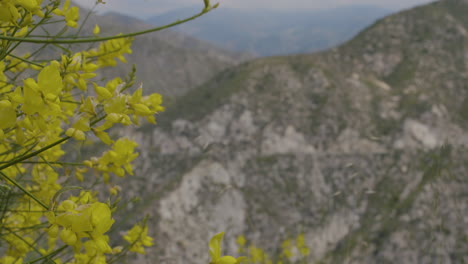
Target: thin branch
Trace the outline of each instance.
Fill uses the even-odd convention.
[[[31,153],[27,155],[21,156],[8,162],[4,165],[0,166],[0,171],[13,165],[19,163],[32,157],[34,157],[43,152],[62,143],[71,138],[72,137],[67,136],[49,145]]]
[[[171,23],[166,25],[132,33],[113,36],[105,37],[95,37],[91,38],[89,37],[85,37],[77,39],[61,39],[57,38],[49,39],[44,39],[22,38],[7,36],[0,36],[0,40],[19,41],[19,42],[36,43],[59,44],[67,44],[84,43],[99,42],[116,39],[127,38],[133,37],[150,33],[173,27],[177,25],[182,24],[195,19],[203,15],[216,8],[216,5],[212,7],[204,9],[199,13],[191,17]]]
[[[17,182],[13,179],[11,178],[7,175],[0,171],[1,176],[10,182],[17,187],[22,191],[28,196],[35,201],[40,205],[47,210],[49,210],[49,208],[46,204],[41,201],[34,195],[23,187]]]

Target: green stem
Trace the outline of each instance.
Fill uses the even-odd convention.
[[[17,187],[27,195],[47,210],[49,210],[49,207],[41,201],[34,195],[23,187],[17,182],[13,179],[11,178],[7,175],[0,171],[0,174],[7,180]]]
[[[26,240],[21,236],[19,235],[15,232],[9,228],[5,228],[6,230],[10,232],[10,234],[11,234],[16,237],[32,249],[37,253],[40,254],[42,253],[34,246],[38,244],[36,243],[34,243],[32,244]]]
[[[53,257],[58,254],[69,246],[65,245],[58,249],[48,254],[35,259],[29,262],[26,263],[28,264],[32,264],[37,262],[41,260]]]
[[[21,163],[26,164],[50,164],[57,165],[74,166],[81,166],[85,165],[83,163],[69,162],[54,162],[36,161],[24,161]],[[4,164],[8,162],[0,162],[0,164]]]
[[[43,68],[44,66],[40,64],[34,62],[24,58],[14,55],[10,53],[9,56],[10,56],[17,59],[29,64],[30,64]]]
[[[92,38],[88,37],[77,39],[59,39],[55,38],[51,39],[42,39],[22,38],[7,36],[0,36],[0,40],[18,41],[22,42],[35,43],[60,44],[67,44],[84,43],[99,42],[116,39],[133,37],[154,32],[173,27],[177,25],[182,24],[195,19],[207,13],[214,8],[205,8],[199,13],[191,17],[181,20],[159,27],[152,28],[147,30],[135,32],[127,34],[105,37],[94,37]]]
[[[40,149],[29,154],[12,160],[8,162],[4,165],[0,166],[0,171],[11,166],[21,162],[32,157],[36,156],[41,153],[64,142],[69,139],[71,138],[67,136],[47,146]]]
[[[0,171],[11,166],[21,162],[37,155],[45,151],[62,143],[71,138],[72,137],[67,136],[49,145],[31,153],[27,155],[21,156],[10,161],[1,166],[0,167]],[[104,119],[107,115],[105,115],[93,121],[90,125],[92,126]]]
[[[81,102],[71,101],[67,100],[63,100],[60,102],[74,104],[81,105]]]
[[[0,61],[3,61],[7,55],[11,54],[11,52],[17,48],[23,42],[21,39],[23,38],[18,38],[18,43],[16,43],[11,49],[10,46],[11,46],[10,43],[8,43],[6,48],[5,48],[3,53],[1,53],[0,57]],[[27,38],[36,28],[47,20],[49,16],[53,9],[49,11],[44,15],[44,16],[37,24],[33,26],[23,39],[27,39]],[[24,18],[23,16],[22,21]]]

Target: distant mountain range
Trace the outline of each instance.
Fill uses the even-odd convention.
[[[189,23],[178,26],[175,30],[212,43],[224,48],[236,51],[248,52],[260,56],[283,55],[316,51],[332,47],[354,37],[358,32],[371,24],[377,19],[389,14],[391,10],[370,6],[359,5],[314,11],[281,11],[265,9],[246,10],[225,8],[221,4],[219,8]],[[147,20],[150,24],[161,25],[190,16],[200,11],[200,7],[177,9],[164,14],[152,17]]]

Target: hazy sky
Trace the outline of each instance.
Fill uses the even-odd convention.
[[[212,3],[221,2],[221,7],[244,8],[255,8],[292,9],[316,9],[329,8],[357,4],[368,4],[397,10],[411,7],[417,5],[432,2],[431,0],[217,0],[211,0]],[[143,18],[170,10],[176,8],[192,6],[198,4],[203,7],[203,0],[104,0],[105,5],[99,5],[97,11],[113,11]],[[94,0],[74,0],[78,3],[90,7],[97,1]]]

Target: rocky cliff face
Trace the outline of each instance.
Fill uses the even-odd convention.
[[[468,88],[468,4],[462,1],[446,0],[393,15],[381,20],[348,43],[333,50],[316,54],[260,59],[226,70],[211,81],[181,97],[160,117],[159,127],[125,132],[140,142],[141,153],[138,176],[127,185],[129,190],[143,194],[144,202],[135,210],[153,214],[152,228],[155,233],[157,248],[147,256],[146,263],[208,263],[207,240],[216,232],[227,231],[227,251],[235,254],[234,236],[245,233],[248,240],[274,253],[282,240],[292,234],[304,233],[311,250],[308,263],[463,263],[468,261],[468,205],[467,201],[468,191]]]

